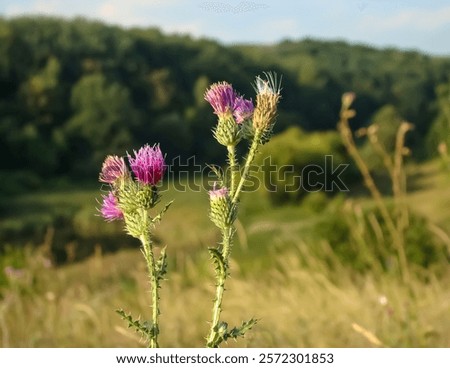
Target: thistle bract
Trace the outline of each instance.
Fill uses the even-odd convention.
[[[141,184],[154,186],[161,180],[165,170],[164,158],[159,146],[157,145],[151,147],[148,145],[143,146],[138,152],[134,151],[134,158],[128,154],[130,166],[136,178]]]
[[[224,229],[232,225],[234,221],[236,216],[236,212],[234,206],[231,201],[229,197],[228,189],[225,187],[218,189],[214,189],[209,191],[210,203],[210,217],[212,221],[215,225],[221,229]]]
[[[241,138],[240,131],[240,127],[235,121],[232,116],[229,117],[219,118],[217,125],[213,130],[214,137],[221,145],[228,146],[234,146],[239,142]]]

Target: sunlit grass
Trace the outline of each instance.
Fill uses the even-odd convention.
[[[293,205],[278,207],[269,206],[263,196],[254,202],[245,193],[241,205],[244,226],[237,225],[237,243],[232,255],[233,277],[229,280],[223,318],[239,325],[249,308],[260,321],[244,340],[228,343],[232,347],[360,347],[381,346],[404,347],[449,347],[450,341],[450,272],[445,266],[439,272],[413,267],[411,285],[405,286],[393,273],[375,272],[358,272],[338,258],[328,245],[329,234],[322,234],[318,225],[328,209],[319,207],[313,211],[309,207]],[[38,251],[27,250],[23,262],[14,265],[24,272],[8,278],[8,285],[0,286],[0,347],[135,347],[143,345],[132,331],[127,330],[114,310],[125,304],[135,316],[149,317],[150,294],[139,292],[148,288],[144,262],[138,248],[106,253],[107,244],[97,243],[91,256],[75,263],[48,268],[46,249],[59,239],[50,236],[37,243],[45,243]],[[219,234],[208,224],[206,192],[181,193],[172,189],[164,195],[164,200],[175,199],[176,211],[169,211],[157,232],[157,246],[167,245],[169,264],[168,279],[162,289],[161,347],[202,347],[208,327],[209,310],[214,288],[211,264],[206,249],[219,240]],[[86,190],[77,192],[38,194],[18,199],[25,211],[28,201],[39,204],[44,213],[52,208],[73,207],[76,214],[74,221],[80,234],[102,230],[103,222],[95,216],[95,201],[98,191]],[[450,179],[434,164],[414,169],[419,173],[423,169],[430,177],[409,194],[411,206],[444,228],[450,213],[436,214],[433,208],[443,208]],[[327,200],[328,206],[339,205],[341,199]],[[76,250],[81,251],[84,244],[80,239]],[[370,199],[361,202],[370,207]],[[112,233],[121,231],[120,224]]]
[[[414,277],[411,288],[405,288],[397,279],[384,275],[355,275],[351,269],[343,266],[329,253],[328,262],[335,262],[331,271],[328,263],[311,254],[307,246],[294,241],[276,246],[286,248],[270,261],[271,266],[266,272],[244,276],[235,262],[232,263],[234,275],[229,284],[224,318],[240,323],[245,316],[245,306],[250,304],[260,322],[245,341],[231,342],[228,346],[273,347],[368,347],[377,345],[353,327],[357,325],[373,334],[385,346],[400,347],[445,347],[450,343],[449,288],[450,274],[439,280],[432,277],[426,283]],[[11,283],[11,287],[4,291],[0,306],[0,347],[123,347],[142,346],[139,340],[125,328],[113,308],[126,304],[134,314],[148,315],[149,294],[137,292],[147,286],[145,265],[136,249],[105,256],[98,254],[83,262],[56,269],[45,269],[39,262],[39,257],[34,257],[25,274]],[[172,266],[162,292],[161,345],[167,347],[203,347],[203,337],[208,327],[207,320],[212,289],[210,273],[204,266],[208,259],[202,254],[186,255],[177,270]]]

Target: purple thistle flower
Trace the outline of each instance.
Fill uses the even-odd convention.
[[[102,206],[100,210],[100,212],[103,218],[108,221],[111,221],[119,219],[123,219],[123,213],[119,207],[118,205],[118,201],[116,197],[112,191],[111,191],[106,195],[102,195],[103,199]]]
[[[99,181],[102,182],[112,184],[118,180],[118,179],[123,178],[127,176],[128,172],[124,159],[121,157],[108,155],[102,165],[102,169],[99,176]]]
[[[241,124],[242,123],[253,115],[254,107],[252,100],[247,100],[240,96],[238,97],[237,97],[235,101],[233,114],[235,118],[237,124]]]
[[[219,82],[211,85],[209,89],[206,92],[204,97],[206,101],[210,103],[214,110],[214,113],[220,117],[223,117],[227,115],[232,114],[237,96],[236,92],[230,84],[226,82]]]
[[[161,180],[165,170],[164,158],[159,146],[158,144],[152,147],[148,145],[143,146],[145,147],[140,148],[138,152],[134,151],[135,158],[132,158],[128,153],[128,157],[131,168],[138,181],[146,185],[156,185]]]
[[[214,188],[208,192],[211,201],[212,201],[224,198],[228,196],[228,189],[225,187],[223,187],[219,189],[215,189],[215,185],[214,184]]]

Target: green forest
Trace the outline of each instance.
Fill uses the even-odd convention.
[[[377,112],[387,114],[386,125],[404,118],[415,125],[414,133],[408,138],[418,159],[435,155],[437,143],[448,136],[448,103],[450,71],[450,58],[434,57],[415,52],[372,48],[367,46],[312,40],[286,41],[270,46],[242,45],[227,47],[211,40],[164,34],[157,29],[125,29],[83,19],[29,18],[0,19],[0,123],[1,177],[9,183],[3,190],[20,190],[16,182],[26,178],[28,183],[38,185],[50,177],[68,176],[81,179],[95,174],[106,153],[120,153],[147,142],[160,142],[168,158],[196,156],[200,162],[213,162],[220,154],[208,138],[214,122],[203,96],[206,87],[211,83],[225,79],[248,96],[252,94],[250,83],[254,76],[265,70],[272,70],[283,76],[283,95],[276,132],[281,132],[289,126],[297,126],[306,131],[334,130],[342,92],[353,91],[358,95],[354,106],[359,113],[352,123],[355,129],[367,125]]]

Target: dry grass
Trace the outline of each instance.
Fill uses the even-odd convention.
[[[397,277],[381,272],[356,273],[351,267],[342,265],[325,240],[329,234],[318,234],[317,241],[301,242],[312,219],[301,215],[297,206],[270,209],[270,217],[260,201],[251,207],[244,201],[241,212],[251,214],[243,218],[244,227],[238,227],[239,239],[231,267],[232,276],[227,285],[223,319],[236,324],[252,316],[261,320],[244,340],[228,343],[229,347],[365,347],[378,346],[401,347],[450,347],[450,269],[435,271],[412,268],[410,284],[406,285]],[[0,347],[142,347],[140,339],[127,327],[114,310],[121,307],[135,316],[150,316],[150,298],[144,261],[138,250],[123,250],[115,254],[103,255],[98,247],[96,254],[81,262],[59,267],[46,268],[45,252],[30,250],[22,273],[11,278],[9,287],[0,289]],[[218,235],[210,225],[206,216],[207,202],[205,193],[187,194],[170,192],[165,198],[175,198],[176,210],[168,212],[157,235],[162,245],[168,244],[169,272],[162,289],[161,347],[202,347],[207,330],[214,289],[212,271],[206,248],[218,240]],[[450,177],[440,171],[435,163],[413,168],[418,177],[414,181],[416,188],[409,195],[411,206],[439,225],[436,231],[450,243],[447,233],[450,213],[443,208],[450,195]]]
[[[289,251],[280,252],[271,268],[261,274],[244,277],[236,264],[232,264],[233,275],[229,283],[224,308],[224,319],[239,323],[251,313],[261,321],[247,339],[228,343],[232,347],[244,346],[257,347],[369,347],[378,345],[396,347],[448,347],[450,343],[450,275],[445,275],[439,280],[428,274],[429,281],[425,282],[414,276],[408,289],[398,280],[382,275],[354,275],[351,269],[343,267],[330,253],[325,261],[313,256],[305,244],[290,244]],[[113,309],[122,307],[136,315],[149,315],[149,295],[140,291],[148,289],[144,263],[138,251],[129,250],[105,256],[99,254],[81,263],[61,268],[44,268],[38,257],[34,256],[25,274],[15,280],[12,288],[6,290],[0,303],[0,347],[141,347],[140,339],[125,326]],[[170,270],[170,278],[162,287],[161,346],[166,347],[201,347],[207,330],[213,288],[209,269],[205,269],[208,260],[201,256],[185,256],[182,270]],[[324,252],[329,251],[323,243]]]

